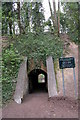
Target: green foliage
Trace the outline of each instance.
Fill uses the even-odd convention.
[[[15,89],[15,83],[10,82],[8,83],[7,84],[6,82],[2,84],[2,104],[4,104],[10,100],[12,98],[14,89]]]
[[[62,33],[66,32],[66,26],[67,28],[66,22],[66,18],[63,12],[62,14],[60,11],[60,18],[61,30]]]
[[[11,35],[12,33],[12,28],[13,14],[13,10],[12,12],[13,6],[12,7],[13,3],[14,2],[8,2],[10,3],[6,2],[2,2],[2,34],[5,35],[3,34],[8,34],[8,25],[10,29],[9,32]]]
[[[47,57],[51,55],[51,57],[52,55],[54,59],[56,59],[60,57],[62,53],[62,43],[60,39],[61,38],[56,37],[58,36],[53,36],[52,34],[48,33],[41,34],[37,36],[33,35],[35,34],[29,33],[28,35],[24,36],[23,35],[18,37],[19,38],[15,38],[16,40],[15,45],[14,43],[14,48],[18,49],[19,53],[22,55],[27,56],[29,61],[31,60],[29,59],[33,59],[36,65],[37,66],[41,64],[36,64],[38,63],[37,62],[39,63],[41,60],[45,63]]]
[[[78,3],[77,2],[73,3],[67,3],[69,2],[65,3],[62,3],[63,7],[64,13],[61,13],[60,18],[60,24],[62,25],[63,33],[64,31],[68,33],[71,38],[74,42],[78,43],[78,27],[79,23],[78,25],[79,21],[78,23],[79,18],[78,7]]]
[[[15,79],[16,75],[19,65],[21,61],[21,59],[20,59],[18,51],[15,49],[13,49],[13,45],[12,44],[10,49],[8,49],[4,50],[3,53],[2,58],[2,62],[3,68],[2,66],[3,76],[3,80],[7,80],[5,79],[9,80],[7,79],[11,80],[9,79],[14,76]]]
[[[2,10],[1,9],[2,9],[0,5],[0,22],[1,22],[2,14]]]
[[[3,50],[2,55],[2,91],[3,95],[2,93],[3,103],[4,103],[12,97],[14,86],[15,85],[12,80],[16,78],[17,76],[19,65],[20,67],[21,60],[20,56],[17,50],[13,48],[13,45],[11,45],[10,49],[8,48]]]
[[[48,30],[49,31],[53,33],[54,33],[54,28],[52,24],[52,20],[50,16],[49,19],[45,22],[45,26],[49,27]]]
[[[24,30],[26,34],[29,30],[29,22],[30,20],[29,15],[30,3],[25,2],[24,4],[23,2],[23,6],[21,8],[21,24],[24,29]]]
[[[41,3],[36,2],[32,3],[32,17],[33,31],[34,33],[39,34],[39,33],[44,31],[44,19],[45,21],[43,10],[42,3]]]

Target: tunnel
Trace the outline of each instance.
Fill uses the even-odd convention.
[[[33,70],[29,72],[28,76],[29,80],[29,93],[38,92],[48,92],[47,87],[47,73],[41,69],[33,69]]]

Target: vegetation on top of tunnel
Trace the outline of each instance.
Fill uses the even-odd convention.
[[[24,36],[25,35],[18,36],[14,38],[15,40],[14,45],[13,43],[13,47],[17,49],[20,55],[25,56],[29,57],[28,58],[29,63],[30,65],[30,61],[32,58],[34,62],[36,67],[39,67],[40,63],[40,61],[43,61],[45,64],[46,59],[48,56],[52,56],[54,59],[55,60],[60,57],[61,57],[63,49],[61,48],[63,48],[63,44],[60,38],[56,36],[51,34],[52,33],[42,33],[39,35],[35,36],[35,34],[30,33],[28,34]]]

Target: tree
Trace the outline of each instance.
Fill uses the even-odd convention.
[[[60,34],[60,4],[59,0],[58,1],[58,37]]]
[[[13,17],[13,2],[8,2],[10,3],[6,2],[2,2],[2,34],[8,34],[8,25],[9,27],[9,34],[12,35],[12,31]]]
[[[31,32],[32,30],[32,3],[30,2],[26,2],[22,4],[21,10],[20,14],[21,12],[21,28],[24,32],[25,33]]]
[[[67,3],[69,2],[65,3],[62,3],[63,9],[64,11],[63,15],[64,15],[63,19],[64,18],[63,20],[65,21],[64,26],[65,24],[65,32],[69,34],[69,36],[74,40],[72,41],[78,42],[78,18],[79,20],[78,13],[78,6],[77,2],[73,3]],[[64,27],[63,24],[62,27]],[[62,19],[61,17],[60,19]]]
[[[50,10],[51,14],[51,18],[52,20],[54,33],[55,35],[58,34],[58,29],[57,31],[58,27],[57,29],[58,24],[57,26],[57,20],[56,7],[55,0],[53,0],[53,12],[52,10],[50,0],[48,0]]]
[[[53,31],[52,20],[50,16],[49,19],[45,22],[45,26],[48,26],[49,27],[48,31],[52,33],[53,33]]]
[[[43,32],[44,30],[44,19],[45,21],[44,16],[43,10],[42,3],[34,2],[36,3],[32,3],[32,20],[33,32],[37,34],[39,34],[39,32]]]
[[[54,14],[54,26],[56,30],[57,28],[57,20],[56,11],[56,7],[55,0],[53,0],[53,4]]]
[[[51,18],[54,26],[54,19],[52,10],[50,0],[48,0],[50,10],[51,16]]]
[[[17,2],[17,13],[18,17],[17,15],[18,19],[18,21],[19,31],[21,35],[21,28],[20,15],[20,2]]]
[[[29,30],[29,24],[30,20],[29,15],[29,4],[31,4],[26,2],[24,3],[23,4],[21,10],[21,24],[24,30],[24,33],[27,33]]]

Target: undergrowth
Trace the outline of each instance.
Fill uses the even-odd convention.
[[[15,88],[15,84],[16,80],[15,82],[17,75],[18,71],[21,61],[20,55],[19,54],[17,50],[16,51],[16,47],[14,50],[12,43],[10,47],[10,48],[3,49],[2,54],[2,100],[3,104],[10,99],[11,99],[11,98],[13,94],[13,92]]]

